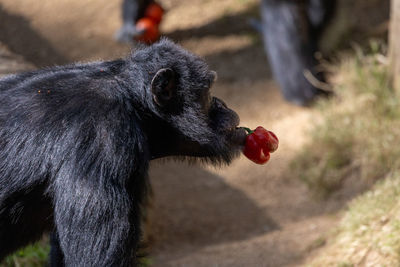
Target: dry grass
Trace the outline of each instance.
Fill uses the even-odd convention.
[[[311,261],[307,266],[396,266],[400,266],[400,172],[396,172],[391,174],[382,181],[377,184],[373,190],[354,200],[350,205],[338,229],[332,236],[328,242],[327,246],[322,249],[316,258]]]
[[[400,266],[400,148],[397,143],[400,138],[400,106],[399,97],[390,85],[387,73],[386,58],[381,54],[382,46],[378,43],[372,42],[368,54],[356,48],[356,57],[343,57],[340,64],[332,70],[336,73],[333,79],[337,98],[319,103],[322,119],[317,123],[312,131],[312,140],[294,161],[293,166],[294,171],[302,173],[301,178],[318,195],[326,196],[343,186],[345,180],[354,179],[369,184],[375,183],[372,190],[352,201],[345,213],[340,225],[330,236],[325,247],[321,248],[316,257],[307,266]],[[345,185],[352,186],[352,182]]]
[[[384,176],[388,173],[399,168],[400,162],[400,148],[397,144],[400,139],[400,102],[394,91],[389,85],[389,81],[387,73],[386,58],[376,51],[381,49],[379,44],[371,42],[371,54],[366,55],[358,50],[357,57],[343,58],[341,64],[333,69],[336,74],[333,80],[337,97],[331,100],[319,102],[319,108],[323,119],[319,121],[311,131],[311,142],[304,147],[303,152],[292,162],[293,171],[300,174],[300,178],[315,192],[320,195],[325,196],[341,187],[345,179],[352,178],[360,179],[366,183],[371,183]]]

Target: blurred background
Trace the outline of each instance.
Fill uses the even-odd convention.
[[[161,35],[170,38],[187,49],[203,57],[218,74],[218,80],[212,90],[213,94],[221,98],[241,116],[241,125],[253,128],[262,125],[276,133],[280,140],[280,147],[267,165],[259,166],[242,157],[236,160],[230,166],[216,169],[212,167],[165,160],[151,162],[150,173],[153,195],[146,211],[148,218],[145,229],[142,265],[147,266],[400,266],[400,195],[399,166],[400,108],[397,94],[390,84],[387,54],[390,5],[390,0],[338,0],[329,20],[318,39],[311,44],[319,46],[311,55],[316,61],[317,74],[324,73],[323,81],[312,85],[318,89],[329,90],[331,97],[314,100],[306,105],[290,102],[282,95],[282,87],[273,70],[264,37],[274,41],[282,38],[273,31],[263,31],[259,0],[158,0],[165,11],[160,27]],[[105,60],[128,56],[133,44],[116,42],[114,35],[121,26],[121,0],[40,0],[0,0],[0,75],[79,61]],[[0,266],[42,266],[46,264],[49,247],[45,236],[42,241],[16,253],[5,260]],[[282,39],[282,45],[290,45],[303,37],[290,33],[288,42]],[[287,23],[287,17],[278,17],[275,21],[277,26]],[[283,5],[296,5],[302,1],[282,1]]]

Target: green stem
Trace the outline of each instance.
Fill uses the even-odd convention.
[[[247,131],[248,134],[252,134],[254,131],[246,127],[240,127]]]

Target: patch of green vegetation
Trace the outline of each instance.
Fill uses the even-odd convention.
[[[360,51],[357,52],[357,57],[345,58],[338,68],[334,70],[337,74],[334,79],[336,97],[330,100],[321,101],[318,105],[322,119],[311,131],[312,138],[299,155],[293,160],[292,168],[307,185],[319,195],[325,196],[339,188],[348,177],[355,177],[369,183],[375,181],[400,167],[400,146],[396,145],[400,139],[400,99],[390,85],[384,56],[376,51],[381,50],[379,43],[371,42],[370,55],[366,55]]]
[[[48,257],[50,250],[50,246],[47,238],[46,238],[32,245],[30,245],[20,250],[9,256],[2,262],[0,262],[0,267],[40,267],[47,266],[48,262]],[[143,267],[150,267],[153,263],[152,259],[147,256],[141,256],[138,260],[138,266]]]
[[[148,267],[153,265],[153,260],[151,258],[147,257],[141,257],[140,259],[139,257],[139,262],[138,266],[141,267]]]
[[[32,245],[30,245],[20,250],[9,256],[1,263],[0,262],[0,267],[16,267],[20,266],[33,267],[39,267],[46,266],[48,260],[48,256],[50,249],[50,247],[47,240],[43,240]]]
[[[307,251],[312,251],[319,248],[324,246],[326,243],[326,238],[325,236],[321,236],[319,237],[315,240],[307,247]]]

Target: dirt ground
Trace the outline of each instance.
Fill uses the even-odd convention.
[[[212,91],[240,114],[242,124],[252,128],[262,125],[276,133],[280,139],[280,147],[266,166],[257,166],[243,157],[234,161],[232,165],[218,169],[212,167],[165,161],[151,163],[150,177],[154,192],[153,207],[151,214],[151,259],[155,266],[300,266],[309,257],[325,235],[333,228],[338,219],[337,212],[346,201],[346,196],[324,201],[313,198],[289,167],[290,160],[307,140],[307,130],[317,110],[290,106],[283,100],[275,83],[272,79],[260,38],[247,24],[246,19],[258,13],[258,0],[213,0],[201,1],[165,0],[161,2],[168,11],[162,25],[162,32],[188,49],[204,57],[212,68],[218,72],[219,79]],[[114,58],[126,55],[130,50],[129,46],[114,42],[113,35],[120,25],[119,14],[120,1],[98,0],[26,0],[22,1],[0,0],[0,41],[6,44],[11,51],[40,67],[71,62]]]

